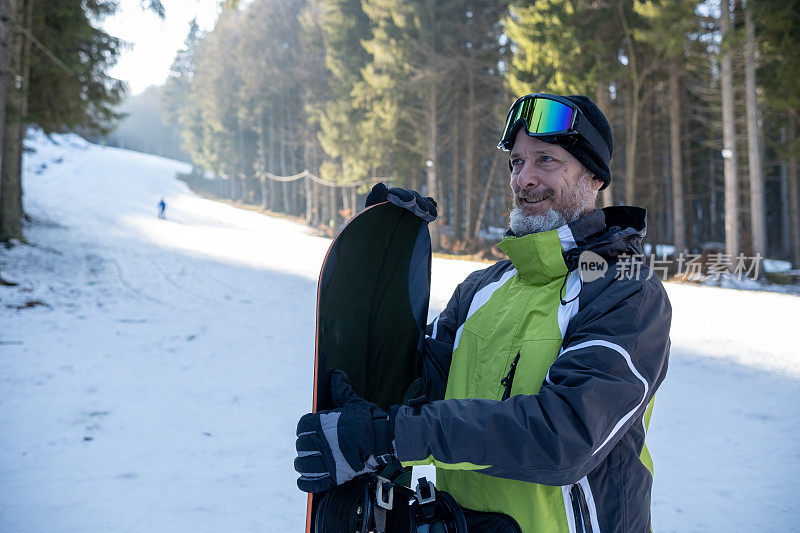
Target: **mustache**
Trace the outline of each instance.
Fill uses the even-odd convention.
[[[515,198],[515,202],[518,203],[522,200],[537,202],[555,196],[555,191],[551,188],[547,187],[547,188],[535,190],[529,189],[521,189]]]

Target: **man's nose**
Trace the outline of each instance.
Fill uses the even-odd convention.
[[[536,168],[532,165],[526,163],[521,170],[516,178],[517,184],[521,189],[528,188],[536,188],[540,183],[540,177]]]

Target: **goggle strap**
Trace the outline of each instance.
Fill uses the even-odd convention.
[[[611,155],[608,147],[604,139],[596,129],[582,113],[579,113],[575,122],[574,129],[579,133],[594,147],[598,150],[603,161],[607,164],[610,162]]]

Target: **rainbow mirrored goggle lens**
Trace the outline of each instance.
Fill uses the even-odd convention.
[[[528,135],[554,135],[574,133],[573,127],[579,112],[575,107],[548,97],[537,95],[528,95],[517,100],[510,109],[501,140],[497,147],[509,151],[513,145],[518,128],[524,126]]]

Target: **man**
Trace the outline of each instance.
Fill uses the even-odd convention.
[[[645,210],[634,207],[594,208],[597,192],[610,184],[609,161],[614,148],[610,126],[602,113],[588,97],[531,94],[512,104],[499,147],[510,152],[511,186],[514,199],[509,232],[499,245],[510,258],[472,274],[459,285],[447,306],[428,328],[423,361],[429,404],[393,407],[388,414],[366,401],[326,413],[305,415],[298,426],[298,486],[307,491],[322,490],[373,469],[382,461],[398,459],[403,465],[436,464],[438,488],[450,492],[462,507],[512,516],[524,532],[649,531],[652,463],[644,442],[655,393],[667,370],[671,308],[661,282],[643,264],[637,276],[622,276],[621,255],[640,255],[646,227]],[[336,375],[332,386],[344,396],[350,395],[345,377]]]

